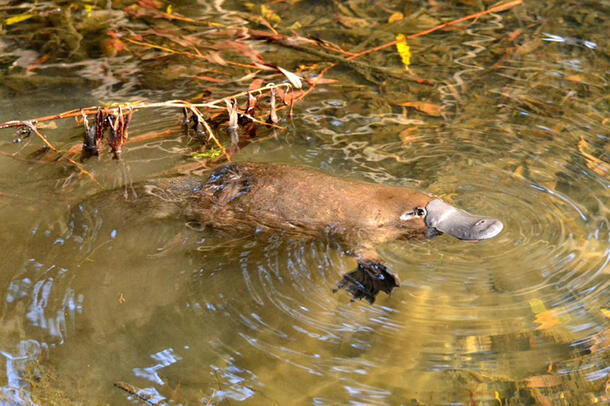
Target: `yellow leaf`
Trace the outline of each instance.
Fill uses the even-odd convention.
[[[86,13],[88,18],[91,18],[92,16],[92,12],[93,6],[88,4],[85,4],[84,7],[84,9]]]
[[[514,176],[520,179],[524,179],[523,173],[524,169],[523,166],[518,166],[513,173],[513,177]]]
[[[391,23],[402,20],[404,17],[404,15],[400,12],[395,12],[389,17],[388,22],[388,23],[392,24]]]
[[[536,328],[536,330],[543,330],[548,329],[555,326],[559,324],[560,322],[554,310],[547,310],[536,314],[535,323],[540,324]]]
[[[173,12],[173,10],[172,5],[168,5],[166,9],[166,14],[167,14],[171,15]]]
[[[262,4],[261,7],[261,13],[265,18],[274,23],[278,23],[281,22],[281,17],[278,15],[271,9]]]
[[[6,19],[5,21],[5,25],[12,25],[29,19],[35,16],[32,14],[22,14],[20,15],[14,16]]]
[[[410,49],[403,34],[399,34],[396,36],[396,40],[399,41],[396,45],[397,51],[401,58],[402,62],[404,66],[407,71],[409,70],[411,55]]]
[[[601,311],[604,315],[606,317],[610,319],[610,310],[603,308],[600,309]]]

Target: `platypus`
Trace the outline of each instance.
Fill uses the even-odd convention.
[[[142,186],[138,199],[148,200],[152,207],[166,207],[160,212],[167,213],[177,210],[190,219],[215,228],[249,231],[276,231],[294,233],[304,236],[335,239],[347,248],[357,259],[358,267],[343,277],[337,286],[350,292],[354,298],[363,298],[372,303],[380,290],[389,293],[400,284],[398,276],[389,270],[377,254],[375,248],[379,244],[401,238],[430,238],[445,233],[462,240],[477,241],[492,238],[502,231],[503,224],[497,219],[472,215],[427,194],[410,189],[355,181],[340,178],[314,170],[283,164],[241,162],[225,164],[199,177],[183,177],[159,179]]]

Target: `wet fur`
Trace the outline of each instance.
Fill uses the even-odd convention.
[[[402,213],[424,207],[433,197],[408,189],[353,181],[332,176],[318,171],[286,165],[255,163],[233,163],[219,167],[201,178],[187,177],[160,179],[136,189],[137,201],[155,217],[182,215],[214,228],[243,231],[278,231],[314,238],[331,238],[340,242],[353,253],[358,261],[358,268],[345,276],[338,286],[350,292],[356,298],[364,298],[372,303],[379,291],[390,293],[393,288],[399,285],[399,279],[378,259],[375,249],[375,245],[400,238],[423,238],[428,230],[422,217],[406,221],[399,220]]]

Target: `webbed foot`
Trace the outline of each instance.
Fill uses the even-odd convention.
[[[380,291],[390,294],[393,288],[400,286],[400,281],[397,275],[391,272],[383,263],[375,261],[366,260],[358,262],[358,266],[355,270],[344,275],[342,279],[333,291],[336,292],[340,289],[344,289],[353,295],[352,301],[356,299],[364,299],[373,304],[378,293]]]

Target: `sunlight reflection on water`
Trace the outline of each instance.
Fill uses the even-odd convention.
[[[394,241],[380,248],[381,255],[403,282],[390,296],[380,295],[374,305],[351,301],[346,292],[331,293],[339,278],[357,266],[349,251],[332,241],[308,241],[263,233],[247,235],[213,231],[182,218],[136,222],[148,212],[117,213],[107,195],[84,198],[88,191],[77,187],[56,192],[66,175],[65,169],[49,165],[32,168],[31,163],[6,159],[2,191],[24,198],[17,207],[1,199],[3,228],[0,235],[7,256],[1,277],[4,333],[0,339],[0,359],[6,367],[0,374],[0,400],[29,406],[50,387],[79,401],[115,404],[146,402],[153,404],[238,403],[319,404],[587,404],[608,402],[610,220],[608,175],[594,158],[608,152],[603,101],[607,94],[598,40],[577,40],[575,34],[529,32],[507,58],[487,51],[506,34],[505,17],[494,16],[465,30],[439,34],[450,47],[466,49],[454,60],[441,61],[443,51],[428,49],[413,69],[445,78],[432,102],[442,104],[443,116],[431,117],[396,105],[390,83],[369,87],[347,81],[345,73],[336,73],[346,84],[324,87],[295,107],[295,116],[287,130],[264,142],[249,145],[234,158],[296,163],[343,177],[425,190],[469,211],[501,218],[505,230],[493,240],[470,245],[443,235],[431,241]],[[130,185],[181,162],[187,141],[174,139],[148,142],[127,150],[119,163],[103,159],[86,162],[110,190],[122,184],[113,197],[129,193]],[[173,113],[151,114],[133,132],[162,128]],[[120,96],[135,89],[131,82],[113,94],[114,75],[103,87],[96,87],[93,97]],[[84,76],[104,73],[103,62],[78,66]],[[7,153],[29,151],[31,139],[20,144],[0,143]],[[140,389],[131,395],[110,387],[121,380]]]

